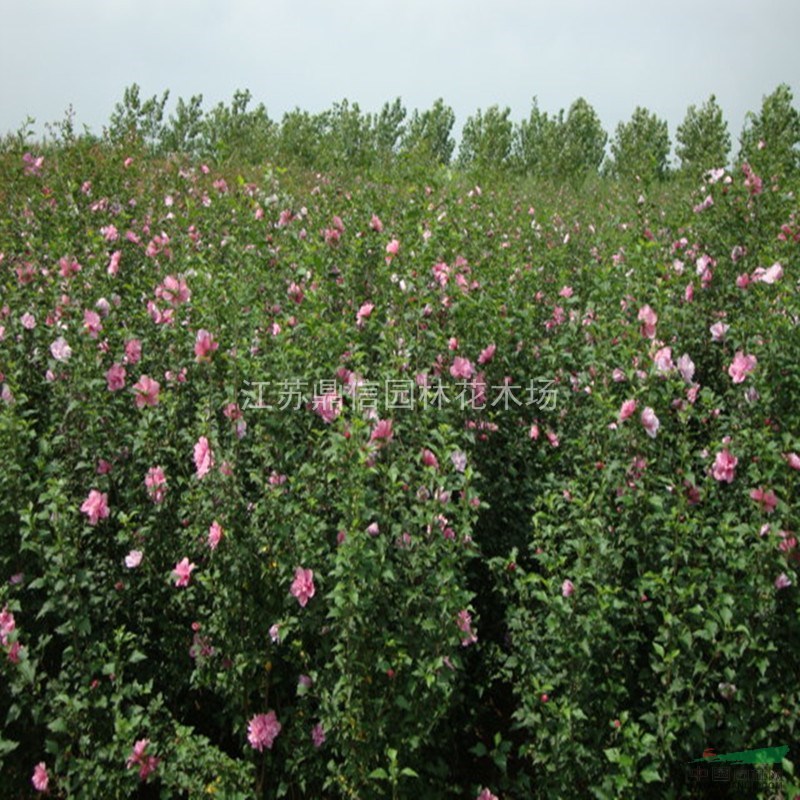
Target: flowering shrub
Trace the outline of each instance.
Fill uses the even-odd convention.
[[[469,187],[435,170],[419,185],[410,170],[388,183],[233,171],[80,141],[28,156],[11,151],[0,158],[5,215],[0,231],[0,672],[0,766],[12,794],[47,791],[55,797],[205,796],[244,797],[678,797],[689,793],[687,763],[712,745],[721,753],[797,741],[798,553],[793,509],[800,459],[797,213],[791,184],[756,192],[753,169],[709,174],[693,194],[676,184],[651,199],[609,181],[600,206],[579,193],[530,197],[518,186]],[[796,750],[782,766],[790,782]]]

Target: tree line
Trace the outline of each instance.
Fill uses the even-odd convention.
[[[494,105],[476,112],[465,121],[457,153],[454,135],[455,111],[440,98],[427,110],[408,112],[400,99],[385,103],[378,113],[363,112],[358,104],[345,99],[316,114],[297,109],[285,113],[280,121],[271,119],[263,103],[253,106],[250,91],[236,90],[231,101],[204,111],[202,94],[178,100],[173,112],[166,114],[169,92],[143,99],[138,84],[125,89],[122,100],[116,104],[102,138],[118,144],[136,140],[158,154],[181,153],[221,162],[229,159],[257,163],[264,160],[318,170],[383,168],[410,159],[468,170],[508,172],[556,182],[580,183],[593,174],[651,182],[677,172],[693,177],[730,163],[732,143],[728,125],[713,94],[700,106],[691,105],[675,134],[676,168],[670,165],[671,142],[666,121],[644,107],[637,107],[629,120],[619,123],[610,138],[591,105],[581,97],[554,115],[540,109],[534,96],[528,117],[514,123],[510,108]],[[790,87],[783,83],[763,99],[760,111],[748,113],[736,160],[748,162],[763,175],[794,173],[800,166],[800,117]],[[61,127],[71,136],[71,122]]]

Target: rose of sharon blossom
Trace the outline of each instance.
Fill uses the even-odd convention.
[[[313,597],[315,593],[315,588],[313,580],[313,571],[310,569],[305,569],[301,567],[296,567],[295,576],[291,586],[291,594],[296,597],[300,606],[305,607],[309,599]]]
[[[649,305],[644,305],[638,313],[638,320],[642,323],[641,330],[641,334],[646,338],[652,339],[655,338],[656,328],[658,316]]]
[[[483,365],[490,362],[494,356],[496,351],[496,344],[490,344],[479,354],[478,361],[478,365]]]
[[[784,457],[789,467],[795,470],[800,471],[800,456],[796,453],[792,452],[784,454]]]
[[[468,380],[472,377],[475,371],[471,362],[465,358],[457,356],[450,368],[450,373],[453,378]]]
[[[476,800],[499,800],[499,798],[491,792],[488,788],[484,788],[476,798]]]
[[[37,792],[47,792],[49,785],[49,777],[45,762],[39,762],[34,769],[31,781]]]
[[[58,362],[67,362],[73,353],[68,343],[64,337],[58,337],[50,346],[50,351],[52,355]]]
[[[124,560],[125,566],[129,569],[134,569],[139,566],[142,560],[143,556],[142,551],[136,550],[131,550],[125,558]]]
[[[125,387],[126,373],[125,367],[121,364],[115,362],[107,371],[105,375],[107,383],[107,389],[111,392],[119,391]],[[138,404],[138,397],[137,399],[137,406]]]
[[[623,422],[632,416],[636,410],[637,404],[635,399],[628,399],[622,403],[618,417],[618,422]]]
[[[210,361],[212,353],[217,350],[219,345],[214,339],[212,334],[206,330],[202,329],[197,332],[194,348],[195,356],[197,362]]]
[[[660,426],[660,422],[653,409],[647,406],[643,411],[640,418],[642,424],[646,432],[651,438],[655,438]]]
[[[163,469],[159,466],[154,466],[149,469],[146,475],[145,482],[151,500],[156,504],[163,502],[167,489],[167,482]]]
[[[96,525],[100,519],[106,519],[109,515],[108,498],[106,494],[94,489],[92,489],[80,509],[82,513],[86,514],[91,525]]]
[[[157,757],[147,754],[146,751],[150,744],[150,740],[146,739],[142,739],[135,742],[131,754],[128,758],[126,764],[127,768],[130,769],[135,766],[139,766],[139,776],[140,780],[145,780],[157,767],[160,761]]]
[[[426,448],[422,450],[421,458],[423,465],[427,467],[431,467],[438,470],[439,466],[438,460],[433,452]]]
[[[732,483],[735,475],[735,469],[738,463],[738,458],[734,456],[725,448],[717,453],[714,464],[712,468],[712,476],[718,481],[723,482]]]
[[[730,326],[722,322],[717,322],[709,328],[712,337],[712,341],[717,342],[723,341],[724,337]]]
[[[281,731],[281,725],[276,716],[275,711],[270,711],[266,714],[260,714],[256,715],[249,721],[248,728],[248,740],[251,746],[256,750],[262,752],[264,748],[271,749],[275,739]]]
[[[214,457],[210,446],[208,440],[205,436],[201,436],[198,440],[194,448],[194,461],[196,468],[196,474],[198,479],[202,479],[211,469],[214,465]]]
[[[311,734],[312,741],[315,748],[320,748],[324,744],[326,737],[324,729],[321,723],[317,723],[312,729]]]
[[[677,366],[680,373],[686,383],[691,384],[695,371],[695,365],[688,354],[683,354],[678,360]]]
[[[562,596],[566,598],[570,597],[574,592],[574,585],[571,580],[565,579],[562,584],[561,588]]]
[[[215,519],[209,528],[208,537],[208,545],[211,550],[215,550],[218,546],[224,535],[224,531],[221,525]]]
[[[728,373],[735,384],[739,384],[743,382],[748,374],[754,370],[757,364],[757,358],[753,355],[746,355],[741,351],[737,351],[733,360],[728,369]]]
[[[389,442],[393,439],[392,420],[382,419],[377,422],[370,435],[370,441],[382,441]]]
[[[172,573],[176,577],[175,586],[178,587],[184,587],[188,586],[192,572],[196,567],[195,563],[190,563],[188,557],[184,557],[181,561],[177,563]]]
[[[766,490],[762,487],[751,490],[750,495],[751,499],[758,503],[760,510],[767,514],[771,514],[777,506],[777,498],[775,494],[772,490]]]
[[[787,588],[792,585],[792,582],[786,574],[787,573],[781,573],[775,580],[774,584],[775,588],[779,590]]]
[[[341,397],[335,391],[313,397],[312,404],[313,410],[328,424],[332,422],[338,417],[342,410],[342,406]]]
[[[132,387],[136,393],[135,400],[136,407],[141,409],[146,406],[157,406],[159,399],[160,384],[158,382],[146,375],[142,375],[138,382]]]

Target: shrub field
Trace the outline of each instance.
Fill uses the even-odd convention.
[[[412,155],[382,169],[331,168],[321,173],[264,159],[215,159],[155,152],[140,140],[113,142],[72,136],[38,149],[6,141],[0,163],[0,796],[14,800],[46,791],[53,798],[564,798],[795,797],[800,723],[800,556],[796,500],[800,484],[800,182],[796,169],[768,171],[770,141],[733,166],[651,180],[609,175],[561,185],[499,171],[449,168]],[[694,763],[710,747],[719,754],[784,747],[769,771],[713,789]]]

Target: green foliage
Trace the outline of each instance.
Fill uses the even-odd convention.
[[[800,623],[794,503],[800,472],[798,251],[797,177],[786,176],[775,193],[741,170],[708,176],[703,186],[593,177],[604,133],[583,101],[555,118],[536,112],[515,133],[532,173],[498,172],[488,156],[466,174],[443,168],[452,112],[437,103],[424,122],[396,101],[374,116],[345,101],[322,115],[293,111],[277,124],[239,92],[231,103],[203,116],[199,97],[177,108],[160,149],[142,137],[95,141],[72,133],[40,149],[24,135],[0,155],[0,455],[0,771],[6,796],[28,796],[35,765],[45,763],[52,797],[475,798],[484,786],[498,797],[658,798],[703,796],[687,765],[711,745],[720,753],[790,744],[781,792],[796,794]],[[334,388],[341,412],[325,418],[318,398]],[[155,404],[142,403],[144,375],[161,384]],[[271,711],[281,727],[268,742],[257,729]],[[109,513],[91,519],[91,492],[103,494]],[[728,481],[716,463],[724,450],[738,459]],[[389,407],[387,381],[414,399]],[[182,559],[195,568],[180,581]]]
[[[756,172],[768,179],[778,179],[791,175],[795,175],[800,167],[800,112],[794,107],[792,91],[787,84],[780,84],[771,94],[763,98],[760,113],[748,112],[746,123],[741,137],[739,157],[739,162],[749,162]]]
[[[510,108],[500,109],[496,104],[483,111],[479,110],[467,120],[462,131],[458,162],[460,166],[483,172],[502,169],[508,164],[512,148],[513,125],[510,119]]]
[[[667,173],[670,144],[667,123],[643,107],[637,107],[629,121],[618,125],[610,145],[612,160],[609,166],[610,172],[619,179],[628,180],[636,177],[646,184],[656,179],[663,179]]]
[[[709,98],[699,109],[694,105],[690,106],[684,119],[676,133],[676,154],[680,160],[682,170],[696,179],[709,170],[723,167],[728,163],[731,141],[726,122],[713,94]]]

